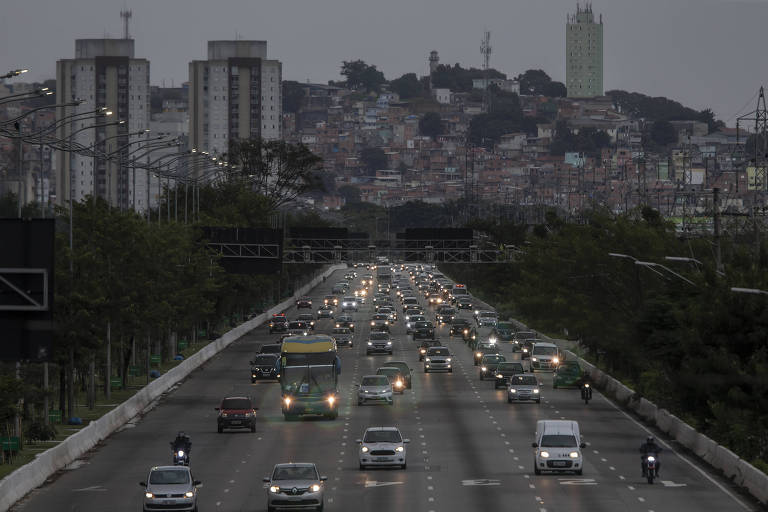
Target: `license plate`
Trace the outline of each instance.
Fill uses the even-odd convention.
[[[568,464],[564,461],[552,461],[552,466],[555,467],[563,467],[567,465]]]
[[[177,500],[167,500],[163,502],[165,503],[163,504],[169,505],[173,505],[177,503]]]
[[[376,460],[380,462],[389,462],[393,460],[393,459],[385,457],[378,457]]]
[[[239,420],[234,420],[230,422],[233,425],[237,425],[241,424],[241,421]]]

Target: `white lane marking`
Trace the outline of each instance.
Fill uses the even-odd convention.
[[[599,454],[599,451],[597,450],[593,450],[594,454]]]
[[[673,481],[661,481],[662,484],[666,487],[682,487],[686,486],[686,484],[676,483]]]
[[[230,483],[235,483],[235,479],[234,481],[233,479],[228,482]]]
[[[505,445],[509,445],[511,443],[508,441],[504,441]],[[511,449],[509,450],[513,452],[515,450]]]
[[[434,478],[430,475],[428,476],[427,477],[428,480],[432,480]]]
[[[645,498],[641,497],[638,497],[638,501],[643,502],[645,502]]]
[[[520,469],[524,469],[524,466],[520,465],[518,465],[519,470]]]
[[[619,479],[621,480],[625,480],[625,477],[621,475],[619,475]]]
[[[609,466],[609,469],[613,471],[615,471],[615,467],[611,466]]]
[[[529,488],[534,489],[535,489],[535,485],[533,484],[529,484]]]
[[[741,506],[744,510],[751,511],[752,509],[734,495],[715,479],[709,475],[702,469],[672,448],[669,444],[660,439],[657,440],[671,452],[698,472]],[[640,423],[627,413],[620,408],[610,400],[606,399],[604,400],[650,436],[655,436],[649,429]]]
[[[216,503],[216,506],[220,506],[221,504],[220,500],[219,502],[218,500]]]
[[[434,486],[427,486],[427,490],[430,491],[434,490]]]
[[[560,485],[575,485],[579,486],[584,485],[599,485],[594,479],[588,478],[558,478]]]
[[[229,491],[229,490],[227,487],[225,490],[224,488],[224,493],[228,493]]]
[[[636,488],[632,486],[628,486],[628,488],[629,490],[634,491],[635,489]]]
[[[429,497],[428,500],[430,502],[434,502],[434,497]]]
[[[89,487],[77,489],[73,489],[73,492],[98,492],[107,491],[107,489],[101,486],[91,486]]]
[[[462,480],[462,486],[496,486],[501,485],[499,480],[493,479],[472,479],[468,480]]]
[[[603,458],[601,458],[602,463],[603,462],[607,462],[607,459]]]

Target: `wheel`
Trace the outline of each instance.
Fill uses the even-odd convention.
[[[338,415],[338,413],[336,412],[332,412],[334,413],[331,413],[327,416],[329,420],[333,420],[337,419]]]
[[[253,433],[257,432],[256,431],[256,425],[254,424],[253,423],[250,427],[250,431]]]
[[[580,469],[575,472],[576,475],[581,475],[583,474],[583,470],[581,469]]]
[[[507,401],[510,405],[513,401],[512,399],[508,397],[507,400]]]
[[[217,432],[219,433],[223,433],[223,428],[220,424],[217,428]]]
[[[534,471],[535,475],[541,475],[541,471],[537,468],[535,466]]]
[[[479,376],[479,380],[483,381],[484,379],[484,377],[482,373],[480,373]]]
[[[448,371],[448,373],[452,373],[453,371],[453,370],[451,367]]]
[[[363,404],[362,400],[359,400],[358,398],[357,405],[360,406]]]
[[[649,471],[647,477],[647,481],[649,484],[653,484],[654,477],[652,472]]]
[[[426,368],[424,369],[424,373],[428,373],[429,370]]]
[[[406,470],[407,468],[407,463],[405,463],[401,465],[401,469]]]
[[[255,379],[251,379],[251,382],[252,384],[255,383]]]
[[[541,403],[541,399],[537,399],[536,401],[538,405],[539,404]]]
[[[393,400],[390,400],[388,403],[388,405],[392,406],[393,404]]]

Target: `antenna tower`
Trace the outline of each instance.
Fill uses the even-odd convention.
[[[749,146],[744,148],[744,156],[747,161],[747,167],[754,167],[754,177],[748,180],[748,185],[749,189],[762,193],[766,192],[766,178],[768,178],[768,113],[766,106],[764,89],[761,85],[758,96],[757,107],[755,110],[737,118],[737,147],[738,147],[740,135],[740,123],[746,121],[750,122],[754,121],[753,141]]]
[[[481,45],[480,50],[483,57],[483,70],[484,84],[483,107],[484,112],[490,112],[490,91],[488,90],[489,82],[490,57],[492,52],[492,48],[490,44],[490,31],[486,29],[484,32],[484,36]]]
[[[130,10],[124,9],[120,11],[120,15],[123,20],[123,39],[130,39],[129,28],[130,20],[132,16],[132,11]]]

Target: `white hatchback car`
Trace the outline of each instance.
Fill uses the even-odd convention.
[[[383,375],[367,375],[362,377],[361,383],[358,388],[358,395],[357,404],[362,405],[368,402],[383,402],[393,406],[393,389],[387,376]]]
[[[410,439],[403,439],[398,427],[370,427],[366,431],[362,439],[358,439],[356,443],[360,444],[359,457],[359,466],[361,470],[368,466],[399,466],[403,469],[407,469],[407,454],[405,444],[409,443]]]

